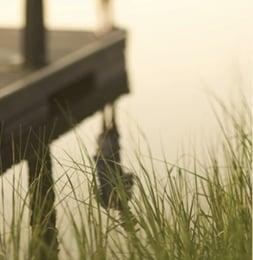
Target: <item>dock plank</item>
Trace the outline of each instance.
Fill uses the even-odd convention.
[[[12,83],[25,77],[34,72],[22,66],[22,31],[13,29],[5,29],[1,28],[0,31],[0,89]],[[71,53],[84,47],[96,39],[95,33],[82,31],[47,31],[48,47],[48,63],[51,64]]]
[[[125,63],[125,55],[126,34],[125,30],[115,29],[103,35],[98,36],[93,32],[53,31],[47,33],[48,43],[48,65],[35,70],[28,69],[18,63],[21,52],[20,41],[20,30],[0,29],[0,153],[0,174],[17,162],[28,157],[25,153],[26,142],[31,130],[35,133],[42,127],[54,130],[51,136],[52,140],[56,139],[61,135],[70,130],[77,124],[100,109],[107,103],[114,102],[120,96],[129,92],[127,75]],[[71,118],[71,123],[66,117],[67,113]],[[13,154],[16,154],[15,158],[13,162]],[[15,147],[11,147],[14,142]]]

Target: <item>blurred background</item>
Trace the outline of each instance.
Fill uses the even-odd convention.
[[[235,106],[240,104],[240,99],[242,92],[250,104],[252,100],[253,68],[253,0],[182,0],[178,1],[166,0],[114,0],[112,8],[112,18],[115,25],[128,30],[128,36],[126,53],[127,65],[130,87],[130,94],[119,99],[117,103],[117,121],[121,137],[122,152],[124,164],[129,167],[133,164],[133,155],[136,150],[142,157],[147,155],[146,145],[149,145],[153,157],[159,160],[165,155],[170,162],[175,162],[183,152],[202,152],[208,144],[216,142],[218,127],[211,105],[214,93],[226,103],[234,102]],[[101,13],[99,1],[85,0],[45,0],[46,27],[50,29],[89,30],[100,30],[101,24]],[[77,126],[75,131],[68,132],[52,143],[51,150],[55,158],[61,162],[69,161],[69,154],[74,161],[81,162],[81,157],[77,138],[77,134],[87,149],[90,156],[94,155],[97,145],[97,138],[101,130],[101,113],[97,112]],[[0,0],[0,27],[23,27],[24,0]],[[65,234],[67,220],[58,213],[58,223],[60,234]],[[6,192],[12,189],[11,179],[13,174],[4,175]],[[27,165],[23,163],[9,170],[11,173],[27,171]],[[65,170],[54,161],[54,175],[59,176]],[[61,183],[56,187],[63,197],[68,191],[61,189]],[[27,175],[23,175],[24,189],[24,195],[27,188]],[[7,192],[10,196],[5,198],[11,203],[11,193]],[[81,183],[78,176],[75,183]],[[71,243],[67,240],[67,244],[71,247]]]
[[[210,91],[216,93],[223,101],[230,101],[236,98],[239,88],[251,101],[253,46],[253,2],[249,0],[221,0],[217,1],[189,0],[174,1],[162,0],[114,0],[113,5],[113,19],[116,26],[125,28],[128,32],[128,41],[126,53],[131,92],[131,94],[120,99],[117,106],[117,118],[122,138],[121,142],[126,156],[130,154],[132,150],[130,139],[134,139],[136,146],[141,129],[145,134],[154,156],[160,157],[163,149],[170,160],[176,160],[180,147],[190,145],[192,141],[202,144],[207,142],[217,126],[209,103],[210,99]],[[85,0],[45,0],[46,26],[50,28],[79,30],[91,29],[96,31],[99,27],[100,18],[99,1]],[[0,7],[1,12],[0,25],[6,27],[23,27],[23,0],[0,0]],[[95,148],[96,136],[99,132],[101,121],[98,113],[86,120],[78,127],[78,131],[91,154]],[[73,156],[79,156],[73,145],[73,133],[69,133],[54,143],[54,148],[57,155],[67,144]]]

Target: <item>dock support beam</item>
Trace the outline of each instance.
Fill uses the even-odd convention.
[[[45,32],[44,21],[43,4],[43,0],[26,0],[25,11],[25,19],[26,19],[25,23],[23,44],[24,52],[24,62],[27,67],[31,68],[35,68],[40,67],[46,64],[46,45]]]
[[[56,212],[54,206],[55,199],[54,184],[52,173],[52,166],[49,145],[50,144],[41,139],[32,143],[33,156],[28,158],[29,174],[29,187],[30,197],[31,223],[32,232],[29,251],[31,257],[40,260],[58,260],[58,243],[57,236],[58,232],[56,228]]]

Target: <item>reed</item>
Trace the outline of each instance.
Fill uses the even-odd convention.
[[[55,179],[57,201],[56,206],[58,213],[57,226],[59,230],[59,259],[122,259],[201,260],[205,259],[216,260],[250,260],[252,255],[252,130],[252,115],[249,107],[243,102],[240,110],[231,111],[217,99],[216,106],[220,108],[220,112],[214,109],[223,137],[218,147],[208,147],[203,164],[195,154],[189,167],[184,167],[169,162],[165,157],[162,161],[164,172],[162,182],[158,177],[154,159],[150,153],[148,166],[139,154],[136,159],[137,163],[132,170],[135,176],[135,184],[133,196],[130,202],[123,199],[122,213],[112,210],[105,210],[95,198],[99,190],[96,179],[96,172],[93,161],[80,142],[80,151],[83,162],[76,162],[70,155],[67,163],[56,161],[64,170],[63,174]],[[24,232],[21,225],[24,221],[25,211],[28,207],[28,195],[20,192],[15,178],[8,184],[12,185],[13,199],[11,222],[6,216],[5,194],[3,180],[1,180],[1,194],[0,259],[27,259],[27,251],[23,247],[21,236]],[[119,184],[116,190],[120,197],[124,199],[124,186]],[[30,259],[36,259],[36,249],[34,255],[30,255]],[[30,236],[27,236],[27,244]]]

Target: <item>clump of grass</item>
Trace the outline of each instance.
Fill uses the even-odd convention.
[[[73,234],[79,249],[79,259],[128,259],[220,259],[251,259],[252,249],[251,250],[252,237],[251,233],[252,225],[251,198],[252,186],[251,182],[252,158],[251,118],[248,107],[240,114],[236,111],[230,112],[220,103],[223,112],[228,123],[225,127],[220,117],[217,117],[223,136],[219,147],[207,150],[205,165],[201,164],[196,156],[193,160],[191,168],[185,168],[168,162],[164,159],[164,178],[160,182],[154,164],[151,154],[148,167],[138,154],[137,158],[138,164],[135,169],[135,192],[130,204],[130,211],[126,204],[124,215],[124,221],[127,226],[127,233],[120,225],[121,218],[115,212],[103,210],[92,197],[91,191],[97,188],[95,182],[95,168],[90,173],[92,177],[88,185],[89,196],[87,203],[75,197],[78,202],[79,219],[88,221],[80,226],[71,213],[71,219],[75,234]],[[79,170],[86,174],[85,168],[78,165]],[[122,193],[120,186],[117,192]]]
[[[227,122],[226,126],[220,116],[217,117],[223,137],[218,147],[208,148],[204,163],[200,163],[196,155],[193,159],[191,167],[183,167],[163,159],[164,171],[163,178],[159,180],[155,165],[155,161],[150,154],[148,167],[140,155],[137,155],[137,164],[133,169],[135,176],[135,187],[133,196],[129,204],[123,205],[123,216],[116,211],[103,209],[95,198],[95,194],[99,191],[96,180],[96,170],[86,150],[80,145],[83,160],[81,164],[70,158],[67,166],[58,161],[65,171],[56,181],[56,186],[61,182],[61,189],[57,189],[57,200],[59,239],[60,259],[156,259],[201,260],[205,259],[216,260],[251,260],[252,252],[252,181],[251,177],[252,167],[252,116],[249,108],[244,107],[243,111],[229,111],[220,101],[219,103]],[[0,248],[4,254],[1,259],[11,258],[11,251],[6,252],[7,244],[13,245],[13,250],[19,250],[20,239],[18,235],[7,236],[6,232],[1,232]],[[60,223],[63,216],[67,222],[68,236],[60,231],[67,226]],[[124,196],[121,184],[115,191],[123,198]],[[16,254],[15,259],[24,259],[27,254]],[[67,186],[68,193],[62,193]],[[1,204],[1,214],[4,211]],[[124,221],[125,228],[121,227]],[[22,203],[27,203],[25,198]]]

